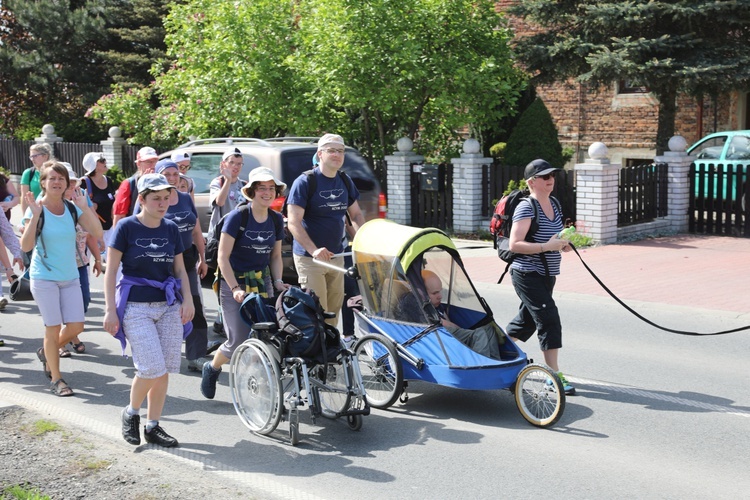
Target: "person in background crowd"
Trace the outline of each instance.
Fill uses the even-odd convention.
[[[91,298],[90,285],[89,275],[88,277],[90,260],[88,252],[89,250],[94,259],[94,265],[93,269],[94,275],[98,277],[102,271],[102,261],[98,241],[82,228],[80,224],[76,224],[76,263],[78,267],[80,285],[83,301],[84,315],[87,313]],[[70,183],[65,195],[66,199],[73,200],[76,190],[80,188],[81,184],[81,180],[72,168],[68,168]],[[85,353],[85,345],[77,336],[71,340],[69,344],[76,353],[81,354]],[[60,357],[70,357],[70,352],[64,347],[60,349]],[[87,200],[89,210],[96,216],[98,215],[93,206],[92,200]]]
[[[188,361],[188,371],[201,372],[203,365],[202,359],[207,353],[207,339],[208,331],[203,309],[202,293],[200,281],[207,273],[208,268],[205,262],[205,244],[198,220],[197,211],[193,202],[189,195],[178,191],[177,197],[169,207],[165,216],[166,220],[171,220],[177,224],[184,245],[183,260],[190,283],[195,312],[192,322],[192,332],[185,340],[185,356]],[[171,185],[176,187],[180,176],[177,164],[170,159],[163,159],[156,163],[155,172],[163,175]]]
[[[181,150],[176,150],[171,156],[171,160],[177,164],[179,169],[179,172],[182,178],[186,179],[187,187],[187,191],[183,191],[190,194],[192,200],[195,202],[194,195],[194,181],[187,175],[191,167],[191,160],[190,155],[187,151]],[[182,191],[179,186],[178,184],[178,188]]]
[[[558,352],[562,345],[562,330],[559,312],[552,295],[557,276],[560,272],[561,252],[571,251],[569,242],[558,237],[563,228],[563,215],[551,198],[555,182],[554,173],[561,169],[553,167],[545,160],[537,159],[525,166],[524,176],[531,194],[520,202],[514,212],[509,245],[511,251],[519,254],[510,265],[510,272],[514,288],[521,301],[518,313],[507,326],[506,332],[515,341],[527,341],[536,331],[546,364],[558,374],[567,395],[575,395],[575,389],[558,369]],[[533,241],[526,240],[534,213],[532,202],[538,207],[538,230],[533,235]]]
[[[82,163],[85,172],[84,180],[86,184],[86,189],[89,197],[93,203],[93,207],[102,225],[103,231],[103,237],[101,242],[99,242],[100,249],[100,253],[106,257],[106,250],[109,234],[113,224],[112,208],[114,204],[116,189],[114,185],[106,175],[108,168],[106,159],[102,153],[94,152],[89,152],[84,157]]]
[[[20,203],[20,198],[15,186],[9,177],[0,172],[0,211],[4,212],[7,220],[10,221],[11,217],[11,209]]]
[[[22,174],[20,183],[21,189],[21,202],[22,211],[25,215],[28,206],[26,202],[26,193],[31,192],[34,199],[38,198],[42,191],[40,183],[41,169],[44,163],[54,159],[51,146],[45,143],[40,144],[35,144],[30,147],[30,154],[29,158],[32,162],[33,166],[26,169]]]
[[[333,134],[326,134],[318,140],[317,156],[319,163],[311,176],[302,173],[294,182],[288,194],[288,227],[294,237],[293,248],[294,260],[301,286],[315,290],[324,309],[338,316],[344,297],[344,273],[316,264],[313,259],[329,262],[339,267],[344,265],[344,257],[333,257],[343,251],[342,236],[344,232],[344,218],[347,213],[352,223],[351,235],[365,222],[358,203],[359,193],[350,178],[338,174],[343,165],[346,151],[343,137]],[[310,192],[309,185],[313,175],[316,181],[316,192]],[[327,320],[328,324],[336,325],[338,317]],[[349,347],[353,342],[353,336],[344,339]]]
[[[121,413],[122,435],[128,444],[137,445],[141,444],[140,425],[140,409],[145,399],[148,403],[144,435],[147,442],[166,447],[178,447],[178,441],[164,431],[159,422],[167,396],[169,373],[179,373],[182,341],[190,332],[194,309],[192,300],[184,300],[182,294],[190,296],[190,284],[183,260],[184,246],[176,223],[165,218],[174,189],[163,175],[153,173],[141,175],[137,184],[141,211],[136,215],[125,218],[115,226],[109,249],[108,264],[114,270],[122,264],[122,276],[118,283],[117,273],[105,272],[105,306],[104,329],[121,342],[124,355],[127,340],[130,344],[136,373],[132,383],[129,403]]]
[[[222,217],[235,209],[240,202],[244,199],[241,192],[244,182],[238,178],[243,166],[243,157],[241,151],[235,147],[230,147],[224,152],[220,166],[220,175],[212,180],[210,184],[210,196],[209,201],[212,211],[209,223],[208,234],[212,234],[215,226]],[[226,336],[223,327],[221,308],[213,326],[214,332]]]
[[[88,210],[88,200],[78,188],[73,195],[74,207],[69,207],[64,198],[70,182],[67,168],[59,162],[51,161],[43,165],[40,181],[42,189],[41,198],[37,201],[31,191],[26,193],[27,212],[24,216],[26,222],[21,241],[22,251],[33,251],[30,268],[30,287],[45,325],[44,345],[37,352],[46,376],[51,380],[50,391],[59,396],[70,396],[74,393],[60,374],[59,349],[78,336],[84,329],[83,301],[75,258],[76,248],[76,228],[72,210],[76,210],[76,217],[83,228],[96,238],[101,237],[101,226],[92,211]],[[44,222],[38,239],[36,233],[43,213]]]
[[[149,173],[153,173],[155,164],[158,160],[158,156],[155,150],[150,147],[143,147],[137,153],[137,158],[135,162],[137,170],[130,178],[123,180],[116,193],[113,209],[112,225],[116,225],[118,221],[127,216],[132,215],[136,200],[138,196],[137,187],[137,180],[143,175]]]
[[[3,274],[12,283],[15,278],[13,271],[13,264],[17,264],[22,272],[24,267],[20,245],[19,241],[13,230],[12,226],[6,217],[4,212],[0,211],[0,310],[4,310],[8,302],[3,293],[2,288],[2,284]],[[9,250],[13,258],[13,263],[11,263],[7,253]],[[4,341],[0,340],[0,346],[4,345]]]
[[[281,247],[284,236],[282,214],[269,209],[274,200],[283,193],[287,185],[277,180],[270,168],[256,167],[249,175],[248,182],[242,190],[242,195],[252,202],[250,208],[245,207],[232,211],[223,224],[218,252],[220,305],[223,315],[227,339],[215,353],[213,360],[204,363],[202,371],[201,393],[208,399],[214,398],[221,367],[230,360],[233,353],[249,336],[250,328],[240,317],[240,306],[248,292],[257,292],[261,297],[272,298],[274,290],[281,292],[290,286],[282,281],[283,264],[281,253]],[[246,231],[239,233],[244,211],[247,215]],[[273,285],[271,289],[266,289],[267,275],[269,267]]]

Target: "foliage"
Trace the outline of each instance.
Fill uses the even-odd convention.
[[[37,117],[44,123],[57,122],[58,130],[75,117],[80,117],[87,106],[97,98],[108,84],[94,50],[101,39],[105,22],[102,16],[105,0],[90,0],[83,2],[72,0],[39,0],[32,2],[16,0],[6,0],[3,4],[2,21],[4,29],[0,29],[0,72],[3,76],[0,85],[0,104],[4,119],[1,132],[13,134],[20,125],[23,133],[28,134],[29,119],[24,124],[19,121],[24,115]],[[81,127],[72,127],[68,137],[76,135]]]
[[[21,485],[13,485],[3,489],[3,498],[7,498],[21,500],[50,500],[50,497],[41,493],[35,488],[31,488]]]
[[[123,171],[122,168],[116,165],[113,165],[108,169],[106,174],[108,178],[112,181],[114,185],[119,186],[124,179],[128,177]]]
[[[429,144],[437,150],[457,151],[461,139],[456,132],[467,124],[475,131],[510,113],[521,85],[521,75],[513,68],[508,45],[509,34],[502,19],[496,14],[493,0],[421,0],[398,5],[386,0],[359,2],[348,0],[317,0],[300,3],[300,48],[290,62],[315,91],[307,96],[315,103],[318,114],[327,114],[329,121],[361,138],[365,152],[386,153],[399,136],[405,135],[413,139],[422,154],[434,154],[424,148]]]
[[[391,152],[397,139],[405,135],[413,138],[422,154],[456,155],[460,145],[459,130],[469,123],[471,130],[480,130],[510,113],[524,78],[513,66],[508,45],[510,35],[492,0],[416,0],[403,7],[386,0],[359,2],[348,0],[190,0],[174,4],[165,22],[167,54],[173,61],[167,71],[155,74],[150,94],[127,95],[128,89],[117,87],[91,111],[96,119],[111,124],[116,117],[126,133],[142,132],[136,142],[153,144],[182,142],[190,137],[237,136],[315,135],[335,130],[370,158]],[[145,120],[140,114],[158,99],[158,105]],[[138,113],[121,112],[136,106]]]
[[[568,146],[564,146],[562,149],[562,157],[564,164],[566,164],[572,159],[575,154],[575,149],[572,147]]]
[[[499,142],[490,147],[489,151],[491,156],[502,161],[506,149],[507,143],[503,142]]]
[[[150,102],[152,95],[151,89],[146,87],[126,89],[120,85],[113,85],[113,92],[101,97],[98,102],[87,111],[86,116],[90,117],[107,126],[119,126],[125,136],[128,136],[128,142],[135,144],[153,144],[154,130],[151,118],[153,110]]]
[[[572,77],[596,87],[627,79],[633,84],[646,86],[660,102],[657,138],[657,155],[666,150],[668,140],[674,133],[677,93],[682,90],[694,95],[713,95],[726,90],[747,89],[750,84],[750,53],[747,49],[747,41],[750,36],[750,10],[745,2],[716,2],[712,0],[680,1],[671,2],[640,0],[628,2],[603,2],[591,0],[520,0],[509,11],[539,29],[534,34],[519,41],[516,52],[528,71],[540,82],[563,81]]]
[[[529,189],[527,183],[525,179],[521,179],[520,181],[510,180],[507,187],[503,192],[503,196],[510,194],[513,190],[518,189],[522,191]],[[494,209],[494,204],[493,207]]]
[[[102,68],[112,82],[125,89],[147,86],[153,79],[150,72],[153,63],[162,64],[166,59],[165,29],[163,23],[169,11],[169,5],[174,2],[170,0],[108,0],[106,11],[107,24],[106,29],[108,43],[95,52],[105,63]]]
[[[522,115],[508,140],[505,152],[505,163],[509,165],[524,166],[535,159],[541,158],[549,162],[552,166],[562,168],[565,163],[562,154],[562,147],[559,141],[556,127],[548,110],[541,99],[536,99],[526,110]]]

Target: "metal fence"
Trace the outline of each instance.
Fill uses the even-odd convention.
[[[12,174],[21,175],[26,168],[33,166],[28,156],[30,155],[29,148],[36,142],[32,140],[27,141],[15,140],[0,140],[0,167],[4,168]]]
[[[452,218],[453,212],[453,164],[432,165],[414,164],[411,167],[411,225],[417,227],[434,227],[445,230],[452,229],[453,222]],[[428,186],[425,184],[422,170],[428,167],[438,167],[433,170],[437,182]]]
[[[74,143],[64,142],[59,142],[54,144],[54,152],[55,156],[58,160],[70,163],[75,172],[82,176],[85,172],[82,166],[82,161],[85,155],[90,152],[102,152],[101,144]]]

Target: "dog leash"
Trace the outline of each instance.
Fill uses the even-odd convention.
[[[585,268],[602,288],[617,302],[638,318],[650,325],[661,330],[681,335],[694,336],[711,336],[728,334],[748,330],[750,330],[750,325],[743,327],[722,331],[706,333],[704,332],[695,332],[673,329],[661,326],[643,316],[636,311],[615,295],[601,280],[585,262],[574,245],[570,242],[570,246],[578,257]]]

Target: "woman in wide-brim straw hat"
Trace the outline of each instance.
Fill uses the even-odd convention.
[[[248,181],[241,191],[244,197],[250,201],[249,206],[241,206],[229,213],[224,222],[218,248],[219,282],[219,295],[227,339],[215,353],[213,360],[205,363],[202,372],[201,392],[207,399],[213,399],[221,367],[231,359],[232,354],[249,336],[250,328],[240,317],[240,307],[247,293],[255,292],[264,297],[273,297],[274,291],[282,291],[289,287],[282,280],[283,267],[281,249],[284,234],[282,214],[270,209],[271,204],[286,188],[286,184],[277,180],[272,171],[265,167],[256,167],[249,175]],[[272,283],[271,289],[267,289],[266,280],[269,270]],[[244,231],[239,231],[243,224],[244,213],[247,217]]]

